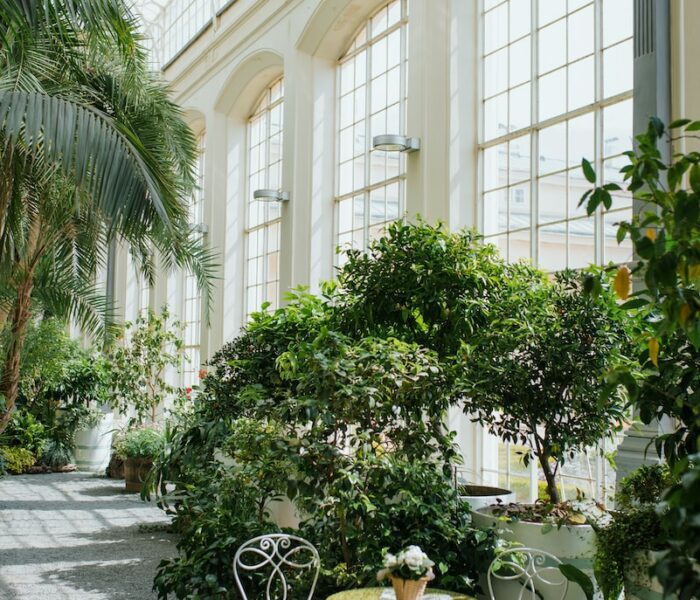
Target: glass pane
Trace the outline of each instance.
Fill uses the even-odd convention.
[[[484,150],[483,159],[483,172],[484,189],[488,190],[507,185],[507,144],[500,144]]]
[[[531,255],[530,248],[530,230],[524,230],[509,234],[509,260],[514,261],[522,259],[530,259]]]
[[[531,64],[530,41],[530,37],[526,37],[510,46],[509,85],[513,87],[530,80],[531,76]],[[499,54],[504,51],[499,51]]]
[[[530,32],[531,24],[531,17],[530,12],[531,0],[510,0],[510,37],[511,41],[515,40],[525,35]]]
[[[531,122],[531,99],[530,84],[527,83],[510,91],[510,131],[516,131],[529,126]]]
[[[615,155],[626,151],[632,149],[633,145],[632,124],[632,99],[606,107],[603,111],[603,149],[604,157]]]
[[[486,98],[497,94],[507,89],[508,85],[508,48],[504,48],[496,52],[485,57],[484,62],[484,94]]]
[[[484,107],[484,137],[486,141],[490,140],[505,134],[508,130],[508,94],[502,94],[486,101]]]
[[[539,35],[539,60],[538,71],[540,74],[548,72],[566,63],[566,20],[561,20],[540,30]]]
[[[603,73],[604,77],[603,84],[604,96],[608,97],[631,90],[633,86],[633,48],[631,40],[612,47],[604,51],[603,56]]]
[[[594,50],[594,10],[592,5],[589,6],[570,15],[568,19],[568,60],[571,62],[588,55],[592,54]]]
[[[566,172],[539,178],[538,183],[538,200],[539,222],[547,222],[561,220],[566,218],[567,181]]]
[[[566,223],[556,223],[558,224],[548,225],[539,228],[538,259],[539,266],[546,271],[557,271],[566,268]]]
[[[564,169],[566,165],[566,123],[561,123],[550,127],[542,129],[539,134],[539,174],[546,174]]]
[[[580,166],[583,158],[590,160],[594,160],[595,145],[594,113],[589,113],[568,121],[568,162],[569,166]]]
[[[593,216],[588,218],[578,219],[569,222],[569,256],[568,267],[577,269],[586,267],[595,262],[595,225]]]
[[[578,206],[582,197],[592,186],[584,177],[582,169],[580,167],[569,170],[569,193],[568,197],[569,207],[569,218],[585,216],[587,215],[585,204],[580,207]]]
[[[508,4],[504,3],[487,12],[484,17],[484,52],[489,53],[494,50],[506,45],[508,41]]]
[[[633,4],[632,0],[603,0],[603,45],[606,47],[623,40],[633,35]]]
[[[510,198],[509,205],[509,219],[508,228],[511,230],[525,228],[530,226],[531,211],[530,198],[530,182],[511,187],[509,191]]]
[[[566,5],[566,0],[538,0],[538,7],[539,25],[541,26],[554,20],[563,17],[566,13],[567,8]]]
[[[568,77],[568,109],[573,110],[593,103],[595,99],[595,91],[594,60],[593,56],[579,61],[569,66]]]
[[[566,108],[566,68],[564,68],[544,76],[539,79],[539,116],[540,120],[545,120],[559,115],[565,112]]]
[[[505,231],[507,227],[507,190],[504,189],[484,194],[484,235],[489,235]]]
[[[509,146],[509,182],[514,183],[525,180],[530,178],[530,164],[531,160],[530,143],[530,135],[528,135],[511,140]]]

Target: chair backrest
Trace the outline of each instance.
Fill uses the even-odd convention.
[[[249,600],[239,575],[243,572],[264,571],[270,573],[265,587],[265,600],[274,600],[271,594],[277,592],[281,593],[281,600],[287,600],[290,588],[288,578],[288,570],[309,570],[313,577],[308,596],[308,600],[312,600],[320,569],[320,560],[319,555],[315,547],[305,539],[287,534],[268,534],[251,539],[239,547],[234,558],[234,576],[238,589],[244,600]],[[294,598],[300,597],[295,590]]]
[[[526,548],[511,548],[501,553],[491,564],[488,571],[488,587],[491,600],[503,600],[495,595],[494,588],[498,581],[502,582],[501,586],[511,585],[508,597],[513,597],[513,587],[519,586],[519,593],[513,600],[540,600],[544,598],[555,598],[563,600],[568,592],[569,583],[567,579],[559,569],[562,561],[552,554],[538,549]]]

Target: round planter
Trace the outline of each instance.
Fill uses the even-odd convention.
[[[592,564],[595,553],[595,532],[590,525],[563,526],[559,529],[555,526],[544,524],[519,521],[506,522],[491,514],[491,509],[487,507],[472,512],[474,526],[484,528],[496,528],[500,538],[512,542],[517,542],[524,547],[538,549],[551,553],[565,563],[572,564],[592,576]],[[498,582],[498,586],[494,590],[497,598],[517,598],[520,587],[513,586],[511,582]],[[571,582],[564,600],[585,600],[585,595],[578,585]],[[554,600],[559,598],[561,591],[556,592],[545,588],[540,590],[542,600]]]
[[[473,511],[499,503],[506,504],[515,502],[516,498],[515,492],[502,488],[480,485],[462,485],[458,487],[460,494],[460,499],[467,501]]]
[[[105,413],[100,423],[96,427],[78,430],[74,438],[74,454],[76,466],[80,471],[99,473],[104,473],[110,461],[112,439],[114,427],[114,417],[112,413]]]
[[[124,463],[125,489],[127,493],[140,493],[142,489],[142,483],[146,478],[153,464],[153,458],[127,458]]]

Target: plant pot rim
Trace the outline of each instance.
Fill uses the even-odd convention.
[[[558,529],[559,528],[555,522],[549,521],[537,521],[513,518],[514,517],[504,517],[510,520],[511,523],[515,522],[535,526],[551,526]],[[501,519],[493,514],[493,509],[502,508],[509,505],[499,504],[495,504],[488,506],[479,508],[471,512],[476,512],[485,516],[492,517],[495,519]],[[593,529],[592,525],[588,523],[580,524],[566,523],[561,526],[561,528],[586,529]],[[530,503],[514,502],[509,504],[524,506],[533,505]]]
[[[472,496],[476,497],[487,496],[506,495],[513,494],[513,491],[504,488],[493,486],[474,484],[460,484],[456,487],[461,496]]]

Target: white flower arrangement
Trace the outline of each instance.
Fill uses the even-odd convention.
[[[377,573],[377,579],[380,581],[388,577],[394,577],[402,579],[417,580],[424,578],[430,580],[434,579],[433,567],[434,563],[420,547],[412,545],[403,549],[396,555],[388,552],[384,555],[383,564],[384,568]]]

